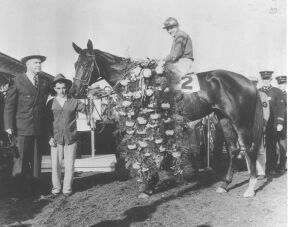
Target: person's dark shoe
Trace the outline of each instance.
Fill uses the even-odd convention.
[[[281,174],[285,173],[285,169],[280,169],[280,168],[276,170],[276,172]]]
[[[272,170],[268,173],[271,175],[276,175],[277,174],[276,170]]]

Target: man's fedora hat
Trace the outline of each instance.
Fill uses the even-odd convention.
[[[272,75],[274,72],[275,71],[262,71],[258,72],[260,73],[262,80],[264,80],[271,79]]]
[[[64,75],[60,73],[58,74],[57,74],[52,83],[53,88],[54,87],[56,83],[61,82],[61,83],[65,83],[68,89],[72,86],[72,81],[68,79],[66,79]]]
[[[39,51],[34,51],[32,52],[31,52],[26,56],[21,59],[21,62],[24,64],[26,64],[27,61],[31,59],[40,59],[42,63],[43,62],[46,60],[46,57],[40,54]]]

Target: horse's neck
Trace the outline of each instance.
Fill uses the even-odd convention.
[[[124,77],[127,72],[135,65],[135,63],[126,58],[122,58],[112,55],[103,53],[102,55],[101,53],[101,59],[99,59],[100,64],[98,66],[101,72],[103,78],[112,86],[113,86]]]

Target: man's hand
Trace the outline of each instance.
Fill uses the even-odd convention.
[[[52,147],[56,147],[57,146],[56,142],[54,138],[50,138],[49,143],[50,146]]]
[[[279,124],[278,123],[276,128],[277,132],[279,132],[283,130],[283,125]]]
[[[7,129],[6,132],[10,135],[14,134],[13,133],[13,130],[11,129]]]

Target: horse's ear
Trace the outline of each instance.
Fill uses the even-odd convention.
[[[75,51],[79,54],[81,53],[82,49],[73,42],[72,41],[72,45]]]
[[[93,52],[93,45],[91,40],[89,39],[87,43],[87,48],[90,54],[94,53]]]

